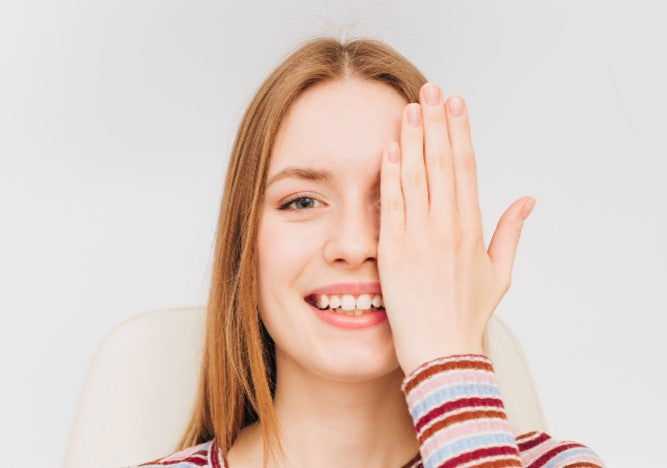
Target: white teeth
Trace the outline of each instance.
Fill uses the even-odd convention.
[[[357,298],[356,303],[356,308],[358,309],[362,309],[366,310],[371,308],[371,298],[369,294],[362,294]]]
[[[334,309],[340,307],[341,301],[340,297],[338,296],[333,295],[329,297],[329,308]]]
[[[383,301],[381,295],[373,295],[364,293],[359,295],[356,299],[352,294],[334,295],[320,295],[316,296],[316,306],[320,309],[324,309],[328,308],[337,313],[344,313],[348,315],[361,315],[364,311],[368,311],[371,307],[378,308],[383,306]]]
[[[329,299],[327,295],[320,295],[317,302],[317,307],[321,309],[322,309],[326,308],[329,304]]]
[[[341,298],[341,303],[340,305],[342,309],[348,311],[357,309],[356,308],[356,302],[354,296],[348,294],[344,294]]]

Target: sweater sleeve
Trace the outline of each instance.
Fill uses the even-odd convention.
[[[136,465],[127,466],[123,468],[159,468],[163,467],[178,468],[225,468],[226,464],[215,439],[210,440],[202,443],[159,458]]]
[[[461,354],[436,358],[423,364],[404,377],[401,387],[414,423],[424,467],[429,468],[452,468],[464,465],[479,468],[504,467],[554,468],[561,467],[604,467],[603,463],[593,451],[584,445],[570,441],[557,441],[544,432],[530,432],[519,436],[515,439],[511,432],[501,397],[499,382],[490,358],[481,354]]]

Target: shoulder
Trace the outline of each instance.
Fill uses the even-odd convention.
[[[220,456],[217,444],[214,438],[209,441],[190,447],[184,449],[167,456],[159,458],[126,468],[155,468],[167,466],[171,468],[225,468],[223,460]]]
[[[588,447],[578,442],[567,440],[559,440],[555,439],[545,432],[533,431],[515,437],[520,454],[522,466],[545,466],[549,461],[550,465],[557,462],[557,466],[568,466],[575,463],[579,466],[594,467],[604,467],[605,465],[596,453]]]

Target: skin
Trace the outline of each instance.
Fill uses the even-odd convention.
[[[257,241],[260,315],[276,346],[277,381],[274,405],[281,428],[287,460],[269,466],[368,467],[402,466],[420,450],[400,384],[405,375],[422,363],[440,356],[461,353],[482,353],[481,340],[484,326],[509,284],[509,275],[522,219],[520,213],[525,197],[511,205],[501,219],[487,254],[482,243],[472,149],[466,116],[447,116],[438,90],[436,105],[427,105],[422,87],[420,103],[409,104],[392,87],[378,82],[351,79],[315,85],[298,98],[281,125],[271,156],[268,179],[288,166],[331,170],[331,181],[311,181],[294,178],[282,179],[266,188]],[[380,281],[388,320],[371,328],[353,330],[338,329],[320,321],[302,298],[314,289],[327,284],[348,281]],[[231,468],[262,466],[262,441],[258,423],[244,429],[226,457]],[[408,123],[407,116],[411,106],[424,116],[417,128]],[[389,142],[398,142],[398,162],[389,161]],[[291,211],[278,208],[295,194],[306,198],[290,205]]]

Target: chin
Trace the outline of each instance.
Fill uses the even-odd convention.
[[[349,346],[344,350],[337,353],[324,352],[313,353],[309,355],[308,359],[299,363],[303,367],[322,377],[343,382],[361,382],[384,377],[400,368],[393,346],[388,349],[369,348],[362,349]]]

